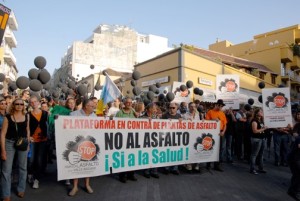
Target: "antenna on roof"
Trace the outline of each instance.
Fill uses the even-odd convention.
[[[219,43],[220,41],[220,39],[218,38],[216,38],[216,43]]]

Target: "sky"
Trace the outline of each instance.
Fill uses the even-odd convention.
[[[249,1],[233,0],[212,0],[208,1],[196,0],[153,0],[149,1],[135,0],[54,0],[48,1],[42,0],[2,0],[1,3],[14,11],[19,26],[15,34],[18,44],[13,50],[17,60],[18,76],[28,76],[28,71],[34,67],[33,61],[35,57],[42,56],[46,58],[47,62],[46,69],[52,74],[55,68],[59,68],[61,60],[68,48],[75,41],[82,41],[91,36],[94,29],[100,24],[121,25],[127,26],[142,34],[151,34],[161,36],[168,38],[170,48],[173,44],[178,46],[180,43],[192,45],[202,48],[207,49],[209,45],[215,42],[217,38],[221,40],[228,40],[235,44],[252,40],[253,36],[270,31],[298,24],[300,24],[299,0],[253,0]]]

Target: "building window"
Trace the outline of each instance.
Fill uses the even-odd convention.
[[[261,72],[259,72],[259,78],[263,80],[264,80],[265,73]]]
[[[271,75],[271,82],[272,84],[276,84],[276,75]]]

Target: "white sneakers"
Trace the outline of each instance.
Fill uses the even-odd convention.
[[[36,178],[33,182],[33,184],[32,188],[34,189],[38,189],[39,187],[39,182]]]

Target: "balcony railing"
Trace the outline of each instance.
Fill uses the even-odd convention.
[[[17,45],[17,41],[15,36],[13,32],[10,28],[6,28],[5,35],[5,40],[6,40],[8,45],[11,47],[15,48]]]
[[[6,47],[4,49],[4,57],[5,61],[11,65],[16,65],[16,59],[13,53],[10,48]]]

